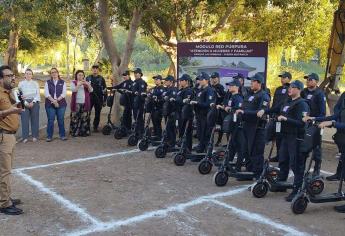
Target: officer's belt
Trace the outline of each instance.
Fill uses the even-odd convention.
[[[7,134],[16,134],[16,131],[9,131],[2,129],[0,129],[0,133]]]

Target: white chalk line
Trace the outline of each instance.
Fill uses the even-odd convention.
[[[18,170],[14,172],[21,177],[35,187],[40,191],[51,196],[54,200],[61,204],[64,208],[66,208],[71,211],[77,213],[80,218],[85,222],[90,222],[93,224],[98,225],[102,223],[101,221],[93,217],[82,208],[70,201],[60,195],[52,190],[44,186],[44,184],[34,179],[30,176]]]
[[[79,163],[88,161],[97,160],[105,158],[107,158],[119,155],[125,155],[133,153],[137,153],[141,151],[138,149],[133,149],[131,150],[127,150],[119,152],[102,154],[96,156],[81,158],[70,160],[65,161],[39,165],[29,167],[25,167],[14,169],[14,171],[24,171],[36,169],[45,168],[55,166],[71,164],[75,163]]]
[[[266,225],[279,230],[284,231],[292,235],[301,236],[306,236],[311,234],[309,234],[301,231],[291,226],[276,222],[275,222],[271,219],[260,214],[255,213],[240,209],[231,205],[214,199],[210,199],[209,202],[211,202],[224,208],[231,210],[231,212],[237,215],[243,219],[253,222],[259,223],[265,225]]]
[[[140,215],[121,220],[113,221],[99,225],[95,225],[85,229],[77,231],[72,232],[67,234],[69,236],[79,236],[105,231],[115,230],[122,226],[126,226],[142,222],[152,218],[161,218],[166,217],[169,213],[176,212],[184,212],[185,209],[191,207],[198,205],[202,203],[207,202],[213,199],[232,196],[243,192],[247,189],[249,185],[241,186],[230,190],[226,192],[222,192],[204,196],[199,197],[188,202],[176,204],[163,209],[152,211],[146,212]]]

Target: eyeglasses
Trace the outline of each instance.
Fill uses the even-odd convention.
[[[15,74],[7,74],[9,75],[4,75],[4,77],[11,78],[9,79],[15,78]]]
[[[307,81],[313,81],[313,79],[311,78],[307,78]]]

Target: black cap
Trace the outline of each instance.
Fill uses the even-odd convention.
[[[230,82],[226,83],[227,86],[234,86],[241,87],[241,84],[239,80],[237,79],[235,79]]]
[[[292,76],[290,72],[285,72],[287,71],[283,72],[279,75],[277,76],[283,78],[287,78],[292,79]]]
[[[97,68],[98,70],[99,66],[100,65],[95,64],[92,66],[92,69]]]
[[[171,75],[169,75],[163,80],[168,81],[174,81],[175,80],[173,76]]]
[[[299,90],[303,90],[304,86],[304,85],[301,81],[297,80],[293,81],[291,84],[290,82],[290,87],[294,88],[298,88]]]
[[[214,72],[211,74],[211,78],[219,78],[219,73],[218,72]]]
[[[319,81],[319,77],[316,73],[312,73],[303,77],[306,79],[312,79],[318,81]]]
[[[136,69],[131,72],[142,74],[140,75],[143,75],[141,68],[136,68]]]
[[[154,80],[162,80],[163,79],[161,75],[156,75],[152,77]]]
[[[199,80],[209,80],[209,78],[210,78],[208,74],[204,72],[201,72],[197,77],[196,79]]]
[[[191,81],[191,77],[187,74],[183,74],[179,79],[180,81],[185,80],[189,81],[190,79]]]
[[[243,74],[239,73],[237,75],[232,78],[237,79],[244,79],[245,78]]]
[[[256,73],[254,76],[250,77],[248,77],[248,79],[254,81],[258,81],[259,83],[263,83],[264,81],[264,77],[261,76],[260,73]]]
[[[123,75],[121,76],[126,76],[130,75],[130,71],[128,70],[127,70],[121,74]]]

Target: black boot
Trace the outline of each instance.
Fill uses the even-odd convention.
[[[338,181],[340,180],[340,176],[342,168],[342,161],[339,161],[338,164],[337,169],[335,174],[330,176],[326,177],[326,180],[331,181]]]
[[[292,192],[286,197],[285,198],[286,201],[288,202],[292,202],[293,198],[297,195],[298,191],[295,187]]]
[[[321,162],[323,161],[319,160],[315,160],[315,163],[313,172],[312,176],[315,177],[320,176]]]
[[[345,213],[345,205],[340,205],[342,206],[336,206],[334,207],[335,211],[339,212],[340,213]]]

